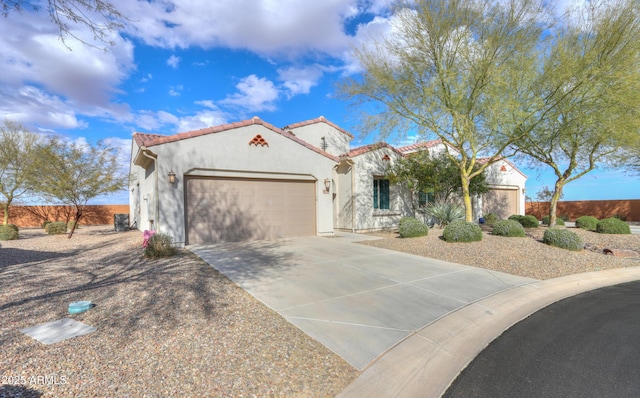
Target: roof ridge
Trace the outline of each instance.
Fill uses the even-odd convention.
[[[297,128],[319,123],[325,123],[348,136],[353,139],[354,137],[353,135],[345,130],[334,123],[330,121],[323,116],[319,116],[318,118],[308,120],[294,123],[283,127],[282,130],[291,130]]]

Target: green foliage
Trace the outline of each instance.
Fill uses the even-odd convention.
[[[428,150],[422,150],[407,157],[399,159],[389,171],[387,176],[392,183],[405,183],[410,190],[416,193],[421,192],[433,192],[442,200],[447,201],[455,194],[459,195],[462,191],[462,185],[460,177],[460,171],[455,161],[444,153],[432,157]],[[472,195],[482,194],[488,192],[488,186],[483,172],[471,179],[469,188]],[[478,170],[478,165],[474,168]]]
[[[446,226],[443,232],[443,237],[446,242],[465,242],[482,241],[482,229],[476,224],[471,222],[461,221],[456,221]]]
[[[413,217],[407,216],[408,217],[403,217],[399,220],[398,224],[398,228],[401,228],[404,223],[411,220],[417,220]]]
[[[16,225],[12,224],[8,224],[6,225],[0,225],[0,240],[15,240],[19,239],[19,233],[18,228]]]
[[[465,217],[464,207],[456,203],[441,201],[436,201],[427,205],[425,212],[427,215],[435,219],[436,223],[442,226],[445,226],[459,220],[463,220]]]
[[[520,215],[512,215],[508,218],[510,220],[514,220],[518,222],[525,228],[537,228],[539,227],[539,223],[536,217],[532,215],[528,215],[524,216]]]
[[[494,225],[497,221],[500,221],[499,216],[493,213],[489,213],[484,216],[485,222],[486,224],[490,226]]]
[[[46,230],[48,224],[49,224],[53,221],[47,220],[42,223],[42,228]]]
[[[53,222],[46,225],[45,230],[48,234],[52,235],[61,234],[65,234],[67,231],[67,223],[63,222]]]
[[[542,224],[547,225],[549,225],[550,220],[550,216],[549,215],[545,215],[542,219]],[[556,219],[556,226],[564,226],[565,224],[564,220],[562,218],[558,217]]]
[[[74,220],[70,220],[67,225],[68,229],[72,230],[72,228],[73,230],[75,226],[76,230],[78,228],[76,224],[76,221]]]
[[[399,230],[400,237],[405,238],[410,238],[424,236],[428,235],[429,229],[427,225],[420,221],[414,218],[409,218],[400,225]]]
[[[570,219],[569,215],[565,214],[561,214],[557,216],[557,218],[561,219],[565,222],[569,221]]]
[[[618,219],[625,222],[627,221],[627,216],[623,214],[614,214],[613,217],[614,218]]]
[[[595,231],[599,220],[596,218],[592,216],[582,216],[578,218],[577,218],[575,222],[575,227],[591,231]]]
[[[548,228],[544,233],[543,239],[543,243],[560,248],[569,250],[574,251],[581,251],[584,247],[584,241],[580,236],[568,229]]]
[[[625,222],[616,218],[612,217],[610,218],[604,219],[598,222],[596,226],[596,232],[606,234],[631,234],[629,225]]]
[[[144,256],[148,258],[152,258],[167,257],[175,255],[177,252],[177,250],[173,244],[173,238],[167,234],[159,233],[155,233],[149,240],[147,246],[144,251]]]
[[[525,237],[525,231],[523,226],[518,221],[514,220],[502,220],[497,222],[493,225],[492,234],[494,235],[508,237]]]

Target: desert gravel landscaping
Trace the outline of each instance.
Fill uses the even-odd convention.
[[[546,227],[526,229],[527,238],[519,238],[494,236],[485,230],[482,241],[466,243],[448,243],[441,239],[442,229],[436,228],[430,229],[428,236],[415,238],[402,239],[394,232],[379,232],[374,234],[384,239],[361,242],[361,244],[394,250],[507,273],[537,279],[548,279],[578,273],[616,268],[640,266],[640,259],[618,258],[602,253],[605,248],[611,249],[630,250],[640,253],[640,235],[613,235],[601,234],[576,228],[568,228],[583,237],[587,250],[574,252],[546,245],[541,242]]]
[[[0,387],[0,397],[108,397],[112,396],[267,397],[332,397],[344,389],[358,374],[355,368],[273,312],[186,249],[180,250],[178,256],[150,261],[142,256],[142,234],[138,231],[116,232],[109,226],[79,228],[73,238],[46,235],[41,229],[23,229],[19,240],[0,242]],[[377,233],[381,238],[364,244],[540,279],[546,279],[576,273],[640,265],[640,260],[616,258],[602,254],[603,248],[640,250],[640,235],[603,235],[572,228],[584,238],[589,250],[572,252],[539,243],[545,228],[527,229],[527,238],[505,238],[484,234],[482,242],[448,243],[441,240],[442,230],[432,228],[427,237],[401,239],[393,232]],[[97,332],[46,346],[22,333],[21,329],[68,317],[95,327]],[[67,314],[68,303],[88,299],[97,305],[83,314]]]
[[[111,226],[79,228],[71,239],[61,236],[50,236],[38,229],[23,229],[19,240],[0,242],[0,397],[111,397],[115,396],[148,397],[170,396],[181,397],[333,397],[355,378],[357,371],[336,355],[273,312],[188,251],[182,251],[175,257],[157,260],[145,260],[142,255],[142,235],[139,231],[115,232]],[[49,345],[45,345],[21,333],[21,329],[66,317],[74,319],[98,328],[94,333]],[[97,305],[83,314],[67,315],[68,303],[88,299]]]

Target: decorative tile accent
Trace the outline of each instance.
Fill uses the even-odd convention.
[[[501,172],[506,172],[507,170],[506,166],[504,165],[502,165],[500,169]]]
[[[268,142],[259,134],[258,133],[250,142],[249,140],[249,145],[253,145],[258,146],[258,145],[263,146],[269,146]]]
[[[382,158],[383,161],[389,161],[391,160],[388,154],[385,154]]]

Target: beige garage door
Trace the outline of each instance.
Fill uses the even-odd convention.
[[[483,214],[493,213],[497,215],[502,219],[505,219],[514,214],[518,214],[518,190],[516,189],[511,190],[505,189],[492,189],[487,193],[483,195]]]
[[[269,239],[288,237],[316,235],[315,181],[278,180],[229,178],[207,178],[191,177],[186,180],[186,220],[187,244],[197,244]]]

